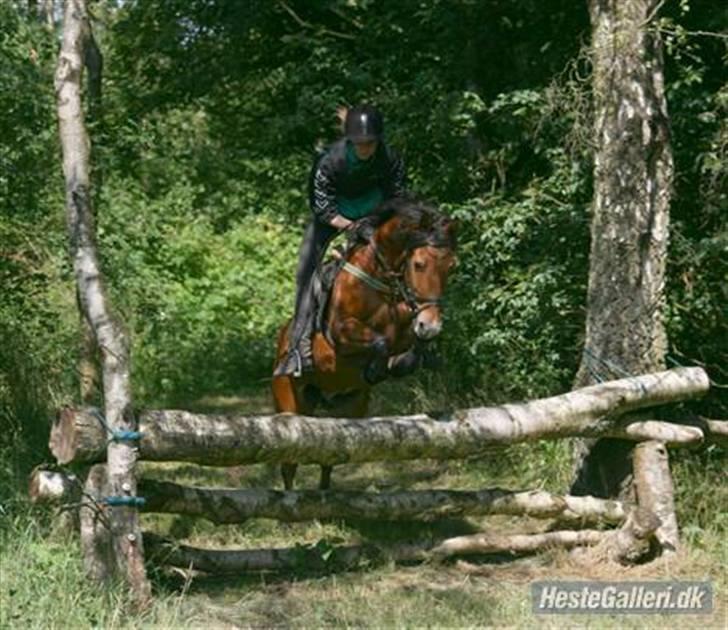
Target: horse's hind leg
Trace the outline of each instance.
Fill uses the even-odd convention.
[[[352,395],[346,395],[345,400],[341,405],[337,405],[333,411],[334,416],[348,418],[359,418],[366,417],[368,412],[369,399],[370,389],[363,389]],[[321,465],[320,490],[326,490],[330,489],[333,466],[329,465]]]
[[[294,481],[298,465],[294,463],[285,463],[281,465],[281,472],[283,480],[285,490],[292,490],[294,486]]]
[[[289,376],[277,376],[272,378],[272,391],[275,410],[279,413],[298,413],[306,415],[308,411],[298,398],[293,378]],[[282,463],[281,470],[285,490],[292,490],[297,467],[296,463]],[[288,325],[284,325],[279,331],[277,342],[276,363],[286,354],[288,345]]]
[[[321,465],[321,473],[319,487],[322,490],[326,490],[330,489],[331,481],[331,476],[333,468],[332,465]]]

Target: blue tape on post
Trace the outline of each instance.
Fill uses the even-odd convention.
[[[114,507],[120,506],[135,507],[143,507],[147,501],[144,497],[122,496],[110,496],[103,499],[104,504]]]
[[[91,413],[95,416],[110,435],[112,441],[131,441],[140,440],[143,436],[142,432],[125,430],[114,430],[110,428],[103,415],[96,409],[92,409]]]
[[[113,431],[111,440],[116,441],[131,441],[140,440],[143,435],[141,432],[135,431],[120,430],[118,431]]]

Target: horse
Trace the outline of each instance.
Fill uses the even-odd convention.
[[[276,411],[311,416],[323,403],[332,417],[366,418],[372,386],[389,377],[399,377],[410,373],[422,364],[427,353],[425,344],[440,333],[442,326],[442,298],[449,273],[455,263],[455,222],[428,204],[412,199],[397,198],[384,203],[374,214],[361,220],[369,223],[374,232],[371,238],[350,248],[343,256],[343,266],[334,279],[321,332],[315,332],[313,339],[314,368],[295,378],[289,375],[272,377],[272,390]],[[277,363],[288,351],[289,321],[280,328],[277,339]],[[286,491],[293,488],[297,464],[290,462],[282,464],[282,475]],[[319,488],[329,489],[332,466],[322,465]]]

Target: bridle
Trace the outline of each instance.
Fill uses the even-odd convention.
[[[343,262],[343,269],[372,288],[388,296],[391,302],[403,301],[410,309],[413,318],[417,317],[420,313],[428,308],[442,305],[442,298],[420,296],[406,281],[405,268],[411,253],[417,247],[410,247],[398,268],[394,269],[390,266],[373,239],[369,239],[368,244],[373,250],[376,262],[383,272],[384,281],[377,277],[371,275],[359,267],[347,261]]]

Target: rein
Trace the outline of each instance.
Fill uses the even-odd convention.
[[[345,261],[343,265],[343,269],[370,287],[395,299],[399,297],[408,305],[414,317],[425,309],[442,303],[441,298],[429,298],[418,295],[405,281],[403,268],[406,263],[406,258],[398,271],[393,270],[389,265],[372,238],[368,243],[372,248],[377,262],[383,269],[390,282],[384,282],[378,278],[373,276],[357,266]]]

